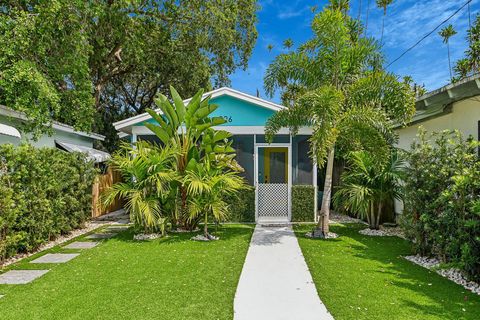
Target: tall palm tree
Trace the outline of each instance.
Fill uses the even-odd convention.
[[[378,7],[383,9],[382,26],[381,33],[381,37],[380,44],[383,45],[384,29],[385,18],[387,13],[387,7],[394,1],[392,0],[376,0],[377,7]]]
[[[382,72],[380,63],[382,58],[373,40],[358,35],[362,32],[352,32],[351,18],[338,9],[327,8],[314,18],[312,25],[314,38],[304,44],[295,52],[279,55],[268,68],[264,80],[266,94],[273,95],[278,88],[282,91],[295,88],[289,96],[292,106],[273,115],[267,123],[266,133],[270,140],[282,127],[289,127],[292,133],[296,133],[299,127],[307,125],[314,129],[311,139],[311,155],[320,166],[326,164],[326,175],[319,223],[315,231],[320,236],[327,236],[331,198],[333,166],[336,148],[340,151],[360,149],[367,149],[373,152],[382,153],[392,141],[391,120],[402,124],[408,122],[414,113],[414,97],[409,85],[398,81],[395,76]]]
[[[344,14],[348,14],[348,10],[350,9],[350,0],[330,0],[330,2],[327,8],[340,11]]]
[[[454,28],[452,24],[450,24],[440,30],[439,35],[442,37],[443,41],[447,46],[448,60],[449,67],[450,79],[452,82],[453,78],[452,69],[451,65],[451,61],[449,43],[449,39],[457,33]]]
[[[284,40],[283,43],[284,48],[288,50],[292,48],[293,46],[293,40],[290,38],[288,38]]]

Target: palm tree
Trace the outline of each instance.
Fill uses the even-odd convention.
[[[290,38],[288,38],[284,40],[283,44],[284,48],[288,50],[292,47],[293,47],[293,40]]]
[[[124,182],[116,183],[102,194],[102,204],[106,207],[118,198],[125,199],[125,209],[130,215],[137,229],[141,229],[146,233],[160,231],[164,234],[164,228],[166,217],[165,207],[161,207],[165,199],[169,194],[172,186],[171,183],[177,180],[178,176],[175,169],[176,158],[178,154],[178,150],[173,147],[168,147],[161,148],[156,145],[144,141],[137,142],[134,148],[128,144],[123,145],[119,152],[115,153],[110,161],[110,165],[122,174]]]
[[[350,0],[330,0],[330,2],[327,8],[340,11],[344,14],[348,14],[348,10],[350,9]]]
[[[384,27],[385,19],[387,12],[387,7],[394,1],[392,0],[376,0],[377,7],[382,8],[383,8],[382,27],[380,44],[383,45]]]
[[[272,44],[268,44],[267,46],[267,50],[270,52],[271,52],[274,46]]]
[[[398,152],[394,151],[390,155],[388,164],[380,164],[368,153],[364,151],[352,152],[348,158],[348,166],[347,170],[342,176],[342,184],[336,193],[334,199],[335,204],[357,214],[358,216],[367,220],[371,229],[379,229],[380,217],[385,204],[389,202],[393,199],[402,200],[402,189],[401,182],[403,178],[403,172],[405,164]]]
[[[449,25],[443,28],[438,34],[442,37],[443,41],[447,46],[448,59],[449,67],[450,79],[452,82],[453,78],[451,64],[450,50],[449,45],[449,39],[457,33],[454,28],[453,25],[449,24]]]
[[[297,132],[299,127],[307,125],[314,129],[311,139],[311,155],[320,166],[326,164],[326,175],[319,223],[314,233],[319,236],[325,236],[329,233],[328,224],[331,198],[333,166],[336,147],[343,153],[347,150],[366,149],[377,154],[385,154],[389,144],[393,141],[391,120],[404,125],[410,120],[415,111],[413,93],[408,85],[398,81],[396,77],[381,71],[381,56],[373,40],[359,36],[358,32],[351,32],[351,18],[337,9],[326,9],[316,16],[312,23],[314,38],[303,45],[295,52],[279,55],[268,68],[264,79],[265,91],[272,96],[276,90],[288,90],[293,87],[297,90],[289,98],[295,102],[292,107],[279,112],[272,116],[267,123],[266,133],[269,139],[283,127],[289,127],[293,135]]]
[[[190,219],[194,220],[203,216],[204,222],[204,238],[211,240],[215,239],[208,233],[208,218],[211,214],[216,221],[220,221],[225,219],[229,212],[229,206],[224,200],[226,196],[235,194],[246,187],[245,181],[238,175],[236,171],[227,170],[222,166],[217,166],[214,161],[207,161],[200,163],[193,158],[187,167],[184,183],[187,191],[190,196],[188,201]]]

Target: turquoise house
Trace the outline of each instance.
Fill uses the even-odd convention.
[[[297,135],[292,136],[288,129],[282,129],[270,144],[265,141],[265,125],[270,116],[286,107],[275,103],[228,88],[223,87],[207,93],[203,97],[211,96],[211,103],[218,105],[217,110],[211,115],[224,117],[227,122],[216,128],[228,131],[232,134],[233,146],[236,150],[237,155],[236,159],[245,170],[244,175],[249,184],[255,187],[255,221],[260,222],[287,222],[292,221],[292,189],[296,186],[313,186],[311,212],[307,214],[309,221],[316,220],[317,197],[313,196],[317,193],[317,167],[308,154],[309,148],[308,138],[311,134],[311,128],[301,128]],[[139,140],[158,141],[158,139],[149,129],[144,126],[145,122],[151,121],[150,115],[145,113],[114,123],[115,127],[121,136],[130,135],[132,144]],[[190,99],[186,99],[184,103],[188,103]]]

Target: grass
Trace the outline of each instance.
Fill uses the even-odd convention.
[[[48,265],[36,265],[27,263],[40,255],[34,256],[11,267],[15,269],[52,269],[46,275],[26,285],[0,285],[0,295],[5,295],[0,301],[1,319],[204,319],[233,319],[233,299],[254,226],[238,225],[228,225],[220,228],[217,233],[221,240],[207,243],[191,241],[192,233],[171,235],[167,238],[148,242],[133,242],[131,230],[124,232],[111,239],[105,240],[95,248],[81,251],[81,255],[64,264]],[[42,253],[55,252],[77,252],[56,247]]]
[[[302,250],[317,288],[318,294],[335,319],[423,319],[479,319],[480,311],[480,297],[433,272],[405,260],[402,256],[411,254],[409,242],[396,237],[372,237],[360,235],[358,231],[366,227],[356,224],[332,226],[332,231],[337,233],[342,237],[325,241],[304,238],[304,233],[311,230],[312,226],[298,226],[295,230]]]

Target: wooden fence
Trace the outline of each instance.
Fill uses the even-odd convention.
[[[117,182],[121,182],[121,174],[117,171],[115,171],[108,167],[106,174],[98,175],[95,180],[92,189],[92,219],[100,216],[120,209],[123,207],[123,203],[122,199],[117,199],[107,208],[102,208],[100,201],[100,197],[103,191]]]

